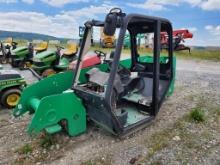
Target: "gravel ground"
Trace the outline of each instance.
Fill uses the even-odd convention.
[[[111,135],[91,124],[85,134],[77,137],[69,137],[64,133],[57,134],[52,137],[39,136],[35,138],[30,137],[24,132],[31,117],[27,115],[19,119],[14,119],[11,115],[11,110],[0,110],[0,164],[59,164],[70,164],[79,165],[77,164],[92,165],[101,164],[108,165],[149,164],[220,164],[220,84],[220,63],[207,61],[193,60],[185,60],[181,59],[177,61],[177,73],[176,86],[174,95],[167,99],[164,103],[155,121],[148,127],[124,139],[119,139]],[[186,117],[195,106],[201,108],[205,114],[205,122],[199,123],[189,121]],[[29,83],[36,81],[28,71],[22,71],[22,73]]]

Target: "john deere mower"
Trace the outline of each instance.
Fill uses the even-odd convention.
[[[34,56],[33,61],[32,69],[31,70],[34,75],[36,75],[46,77],[57,72],[59,72],[67,69],[69,65],[69,63],[77,58],[76,54],[78,50],[77,45],[74,43],[72,43],[67,45],[67,49],[61,46],[56,45],[57,50],[55,51],[50,50],[39,53]],[[63,53],[60,51],[63,49],[65,49]]]
[[[30,67],[30,66],[32,63],[32,59],[34,55],[34,47],[32,43],[29,43],[28,46],[25,46],[19,47],[13,50],[11,54],[11,63],[12,67],[19,67],[20,69],[24,69],[26,67]]]
[[[31,41],[28,45],[29,46],[25,46],[19,47],[13,50],[11,54],[11,61],[12,67],[19,67],[20,69],[24,69],[30,67],[32,65],[33,61],[34,54],[37,54],[46,51],[48,47],[48,42],[44,41],[42,42],[41,42],[35,46],[34,45]]]
[[[1,64],[10,63],[11,61],[11,50],[12,52],[15,48],[16,50],[17,44],[17,42],[15,42],[14,43],[13,38],[9,38],[7,39],[3,42],[0,42],[0,53],[1,51],[0,58],[0,62]]]
[[[113,8],[107,15],[105,21],[99,21],[93,20],[85,23],[85,31],[76,66],[73,70],[67,71],[44,79],[26,88],[23,92],[20,100],[13,112],[14,117],[18,117],[28,112],[33,115],[32,120],[28,128],[29,135],[35,135],[44,130],[50,134],[65,130],[71,136],[76,136],[85,132],[87,125],[87,119],[94,122],[101,127],[115,135],[122,136],[147,126],[150,122],[154,120],[158,113],[166,97],[171,95],[174,89],[175,71],[175,58],[173,57],[172,32],[172,26],[168,19],[147,16],[138,14],[131,14],[127,15],[118,8]],[[91,44],[91,28],[96,26],[99,27],[104,27],[103,32],[107,35],[113,36],[117,28],[119,29],[118,41],[115,50],[113,51],[110,59],[99,65],[82,69],[82,60],[85,56]],[[137,48],[137,34],[142,33],[154,33],[154,46],[152,56],[144,55],[139,55]],[[123,42],[126,32],[128,30],[131,37],[131,51],[129,59],[122,59],[122,54]],[[169,38],[168,51],[166,56],[160,55],[160,32],[167,32]]]
[[[18,102],[18,101],[20,97],[22,88],[27,85],[24,79],[17,71],[11,70],[6,70],[0,69],[0,101],[1,105],[2,105],[7,108],[14,108]]]

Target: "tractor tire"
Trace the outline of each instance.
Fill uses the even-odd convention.
[[[15,68],[19,67],[19,61],[16,61],[12,59],[11,65],[14,69]]]
[[[3,106],[10,109],[15,107],[17,104],[20,98],[21,92],[21,90],[17,88],[10,88],[12,89],[5,90],[2,95],[1,98],[1,102]]]
[[[47,70],[43,71],[42,76],[44,78],[48,77],[52,75],[56,74],[56,71],[52,69],[45,69]]]
[[[24,70],[25,68],[25,62],[24,61],[20,61],[19,66],[18,66],[20,70]]]

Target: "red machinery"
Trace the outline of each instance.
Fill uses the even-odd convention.
[[[175,51],[188,50],[190,54],[191,49],[180,42],[185,42],[185,39],[193,38],[193,34],[190,32],[188,32],[190,31],[186,29],[184,30],[177,30],[173,31],[173,46]],[[163,49],[167,49],[168,41],[168,36],[166,32],[161,32],[161,48]]]
[[[100,58],[103,58],[103,62],[104,61],[106,57],[106,53],[103,52],[98,50],[95,50],[95,54],[92,54],[90,53],[85,56],[82,61],[82,68],[85,68],[100,64],[102,63],[102,59]],[[77,60],[76,60],[72,62],[71,62],[69,66],[69,69],[75,69],[75,68],[77,64]]]

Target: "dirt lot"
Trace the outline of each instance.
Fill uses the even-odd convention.
[[[61,164],[106,165],[149,164],[220,164],[220,70],[220,62],[216,62],[193,60],[186,60],[180,59],[177,63],[177,72],[176,87],[174,95],[168,99],[163,105],[155,121],[148,127],[124,139],[119,139],[110,135],[97,127],[91,124],[86,133],[78,137],[69,137],[64,133],[60,133],[52,137],[48,136],[40,136],[32,138],[26,134],[25,130],[30,119],[28,115],[18,119],[12,118],[10,110],[0,110],[0,164],[55,164],[53,165]],[[197,122],[193,120],[191,112],[196,110],[202,112],[204,119]],[[34,81],[30,73],[22,72],[29,81]]]

